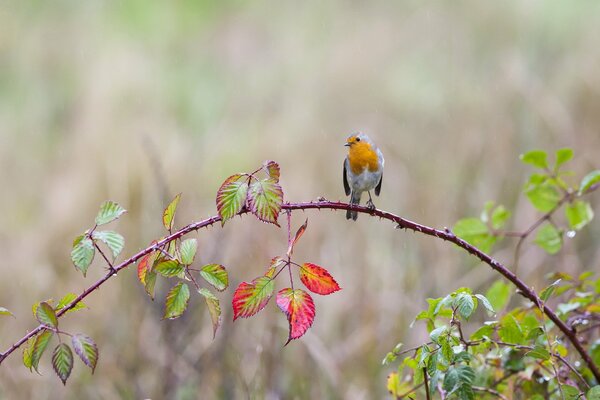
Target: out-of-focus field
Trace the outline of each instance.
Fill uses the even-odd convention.
[[[344,199],[341,170],[346,135],[360,129],[376,140],[386,156],[384,186],[376,206],[435,227],[451,226],[460,217],[478,214],[485,200],[495,200],[514,210],[509,229],[525,229],[537,216],[520,192],[529,169],[518,161],[518,155],[533,148],[574,147],[576,160],[570,164],[578,177],[600,163],[600,1],[525,1],[484,2],[358,1],[255,2],[177,1],[0,1],[0,305],[9,308],[17,318],[0,318],[0,349],[4,350],[36,324],[30,312],[33,302],[81,291],[105,273],[98,256],[85,279],[69,262],[72,239],[91,225],[101,201],[114,199],[130,211],[112,227],[126,235],[125,257],[162,235],[161,212],[168,199],[183,191],[176,225],[180,226],[215,214],[216,188],[231,173],[253,170],[268,158],[280,162],[286,200]],[[327,267],[344,289],[328,297],[315,296],[318,317],[308,335],[284,347],[288,323],[272,301],[257,317],[232,323],[230,300],[237,283],[261,275],[271,258],[286,252],[286,232],[247,216],[198,233],[198,263],[223,263],[231,271],[231,288],[220,295],[224,310],[224,324],[213,341],[209,315],[202,299],[195,294],[185,315],[176,321],[161,321],[166,284],[159,284],[154,303],[145,294],[131,267],[85,300],[89,309],[60,320],[62,329],[90,334],[100,346],[100,360],[94,376],[79,360],[65,388],[51,369],[49,353],[41,361],[40,376],[22,367],[20,350],[0,366],[0,399],[154,399],[267,398],[272,399],[385,398],[385,377],[395,366],[381,367],[381,359],[399,340],[410,346],[426,341],[424,328],[408,326],[429,297],[438,297],[464,285],[482,293],[497,276],[447,243],[396,229],[391,224],[361,216],[356,223],[347,222],[342,212],[311,211],[292,215],[296,227],[309,217],[309,227],[293,256]],[[528,243],[519,272],[529,284],[540,289],[549,270],[600,270],[600,221],[595,221],[551,259]],[[502,261],[511,263],[514,241],[507,240],[494,253]],[[593,195],[592,204],[598,209],[600,197]]]

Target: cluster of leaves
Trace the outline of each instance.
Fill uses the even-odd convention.
[[[565,273],[552,273],[547,279],[555,281],[539,293],[540,304],[531,304],[504,311],[514,290],[501,280],[495,282],[484,295],[472,294],[470,289],[462,288],[443,298],[428,299],[428,308],[418,314],[415,321],[425,321],[430,341],[413,349],[403,350],[400,343],[384,360],[385,365],[404,355],[397,372],[393,372],[388,379],[388,389],[397,398],[413,395],[420,390],[428,395],[437,391],[444,398],[475,399],[512,398],[512,393],[519,393],[521,398],[536,399],[558,398],[567,399],[600,399],[600,388],[588,366],[578,361],[577,354],[555,324],[545,318],[544,307],[552,307],[583,344],[587,344],[594,363],[600,366],[600,340],[596,337],[600,326],[600,279],[593,279],[593,272],[586,272],[575,278]],[[550,168],[545,151],[535,150],[521,156],[521,161],[538,169],[528,179],[523,191],[533,206],[543,214],[529,229],[521,233],[507,232],[503,230],[511,214],[504,206],[487,202],[479,218],[465,218],[454,224],[453,233],[484,252],[490,252],[494,244],[506,236],[515,236],[520,239],[516,252],[524,239],[537,231],[534,242],[550,254],[556,254],[561,248],[564,235],[572,237],[592,220],[594,214],[590,204],[581,198],[600,184],[600,171],[591,171],[575,187],[566,180],[573,172],[562,170],[563,165],[573,157],[571,149],[561,149],[556,152],[554,165]],[[491,319],[477,324],[469,321],[479,304],[483,305]],[[560,225],[554,214],[564,205],[564,225]]]
[[[38,335],[30,338],[23,352],[23,364],[31,370],[35,369],[38,373],[39,362],[53,337],[57,337],[59,341],[52,354],[52,367],[61,380],[65,384],[71,373],[74,362],[73,352],[69,344],[62,340],[62,336],[70,336],[72,347],[83,363],[89,367],[93,373],[96,367],[99,355],[97,346],[89,336],[80,333],[72,334],[59,330],[57,313],[77,299],[75,294],[69,293],[60,300],[54,309],[51,300],[34,304],[32,310],[35,317],[44,328]],[[82,302],[78,302],[66,312],[76,311],[85,307]]]

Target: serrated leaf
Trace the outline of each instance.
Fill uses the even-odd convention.
[[[279,182],[280,176],[280,168],[278,164],[274,161],[267,161],[263,164],[266,169],[270,179],[274,180],[275,182]]]
[[[443,389],[448,392],[448,394],[458,391],[466,387],[470,388],[475,377],[474,370],[470,367],[465,365],[461,365],[457,367],[452,367],[446,372],[443,383]]]
[[[550,285],[541,291],[540,295],[540,299],[545,302],[550,298],[554,291],[556,287],[561,281],[561,279],[558,279]]]
[[[305,286],[312,292],[322,295],[327,295],[335,292],[341,290],[341,289],[335,279],[331,276],[327,270],[315,264],[309,263],[305,263],[300,266],[300,279]]]
[[[98,226],[106,224],[120,217],[120,216],[127,211],[115,202],[111,201],[107,201],[101,205],[99,212],[96,217],[95,222]]]
[[[283,288],[278,292],[276,300],[278,306],[288,319],[289,325],[289,336],[286,345],[291,341],[300,337],[308,330],[314,321],[315,313],[315,307],[312,297],[306,292],[300,289]]]
[[[520,344],[524,341],[524,336],[521,328],[519,324],[512,314],[507,314],[502,318],[499,330],[498,331],[499,337],[505,342],[515,344]]]
[[[592,220],[594,215],[593,211],[589,203],[581,200],[576,200],[565,207],[565,214],[568,220],[570,228],[574,230],[580,230]]]
[[[137,269],[137,273],[139,281],[146,287],[146,276],[148,272],[152,269],[152,266],[156,258],[157,252],[150,252],[141,258],[138,262]]]
[[[551,254],[555,254],[561,249],[562,245],[562,236],[558,230],[550,223],[545,223],[538,231],[534,242],[548,253]]]
[[[511,214],[503,205],[498,205],[500,206],[496,207],[492,213],[491,220],[491,224],[494,229],[499,229],[503,227]]]
[[[183,313],[187,307],[189,301],[190,295],[189,289],[188,285],[182,282],[178,282],[168,293],[166,299],[165,306],[164,319],[174,319],[180,317]]]
[[[494,315],[495,313],[495,311],[491,303],[490,302],[484,295],[480,294],[475,294],[475,297],[480,300],[489,314]]]
[[[226,269],[223,265],[217,264],[207,264],[200,269],[200,274],[205,280],[219,291],[225,290],[228,286],[228,273]]]
[[[174,277],[179,275],[184,272],[186,267],[182,264],[181,264],[176,260],[166,260],[157,264],[153,269],[153,271],[165,277]]]
[[[448,327],[444,325],[437,328],[436,328],[429,333],[429,335],[432,341],[439,344],[440,340],[440,337],[448,331]]]
[[[27,340],[27,342],[25,346],[24,344],[23,351],[22,360],[25,367],[28,368],[31,372],[32,366],[32,356],[36,337],[32,337]]]
[[[600,384],[589,389],[587,393],[586,394],[587,400],[600,400]]]
[[[77,298],[77,295],[73,293],[68,293],[60,300],[55,309],[55,311],[58,311],[62,309],[68,305]],[[84,308],[87,306],[81,301],[80,300],[77,304],[67,311],[67,313],[79,310]]]
[[[293,239],[289,245],[288,248],[287,252],[287,256],[289,257],[293,254],[293,250],[295,245],[300,238],[304,233],[306,230],[308,221],[308,217],[304,223],[297,231]]]
[[[31,354],[31,365],[35,370],[39,372],[38,370],[39,362],[41,358],[49,343],[54,333],[48,330],[44,330],[36,336],[33,346]]]
[[[213,339],[216,335],[217,330],[220,325],[221,321],[221,311],[219,299],[211,292],[205,288],[201,288],[197,291],[204,296],[211,318],[213,327]]]
[[[3,307],[0,307],[0,315],[13,316],[14,318],[14,314],[7,309]]]
[[[548,168],[547,159],[547,152],[540,150],[532,150],[520,156],[521,161],[527,164],[529,164],[542,169]]]
[[[216,203],[218,215],[220,215],[222,227],[226,221],[239,213],[244,205],[245,205],[248,191],[248,183],[245,176],[238,173],[227,178],[223,183],[217,192]]]
[[[71,350],[69,346],[65,343],[59,343],[56,347],[53,353],[52,358],[52,365],[55,372],[59,377],[64,385],[66,384],[66,381],[70,375],[73,367],[73,355]]]
[[[180,248],[181,262],[185,265],[191,265],[193,262],[196,254],[197,248],[197,239],[192,238],[184,240],[181,244]]]
[[[569,148],[563,148],[556,151],[556,163],[555,170],[558,170],[559,167],[566,162],[572,159],[573,155],[573,150]]]
[[[563,399],[566,400],[577,400],[581,399],[580,393],[579,389],[574,386],[570,385],[561,385],[560,387],[563,395],[564,395]]]
[[[166,229],[170,232],[172,230],[174,222],[174,218],[176,213],[177,207],[181,198],[181,193],[178,193],[165,209],[163,212],[163,224]]]
[[[120,254],[123,249],[125,244],[125,240],[123,236],[116,232],[112,231],[94,231],[92,235],[93,239],[103,241],[112,252],[114,259]]]
[[[543,329],[542,328],[538,326],[539,327],[535,327],[528,332],[526,339],[529,340],[534,340],[543,335],[544,333]]]
[[[548,350],[542,346],[536,345],[535,348],[525,353],[525,356],[528,356],[534,358],[543,360],[547,360],[550,358],[550,354]]]
[[[240,317],[246,318],[254,315],[264,308],[272,296],[274,288],[274,282],[272,278],[266,277],[259,277],[250,282],[242,282],[235,291],[232,300],[232,304],[234,315],[234,321]]]
[[[490,251],[496,240],[494,236],[490,235],[488,228],[484,222],[476,218],[466,218],[460,220],[454,225],[453,230],[454,234],[482,251],[486,253]]]
[[[249,188],[248,202],[252,213],[264,222],[272,223],[278,226],[277,220],[280,212],[283,201],[283,192],[281,186],[274,180],[268,179],[254,181]]]
[[[474,311],[475,305],[474,301],[471,295],[466,293],[459,293],[456,297],[453,303],[457,310],[459,314],[463,319],[468,320]]]
[[[98,360],[99,354],[97,346],[93,340],[89,337],[83,334],[76,334],[72,336],[72,344],[76,354],[78,355],[85,365],[86,365],[92,370],[92,374],[94,373]]]
[[[596,170],[587,174],[582,180],[580,184],[579,193],[579,195],[586,193],[592,186],[599,182],[600,182],[600,170]]]
[[[36,318],[41,324],[51,328],[57,329],[58,325],[58,321],[54,310],[47,302],[41,302],[37,308],[36,313]]]
[[[282,257],[277,256],[272,259],[270,264],[265,275],[266,277],[270,277],[271,278],[275,275],[277,268],[285,264],[285,262]]]
[[[480,327],[477,330],[471,334],[470,339],[471,341],[483,339],[485,337],[489,337],[493,334],[494,330],[494,327],[490,325],[484,325]]]
[[[548,182],[540,185],[533,185],[526,187],[525,192],[526,195],[534,207],[538,210],[544,213],[548,212],[556,208],[560,199],[560,195],[556,188]]]
[[[71,256],[72,261],[76,268],[80,270],[83,274],[85,276],[90,265],[93,260],[95,253],[95,249],[92,241],[89,237],[81,236],[76,238],[73,245]]]
[[[153,271],[149,271],[146,273],[145,282],[145,287],[147,294],[152,298],[150,299],[154,300],[155,294],[155,288],[157,277],[157,273]]]
[[[503,309],[509,301],[511,293],[511,287],[507,284],[503,282],[503,280],[499,279],[494,282],[490,288],[486,293],[485,296],[489,301],[493,309],[499,311]]]

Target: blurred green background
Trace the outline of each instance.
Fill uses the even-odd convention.
[[[98,257],[85,279],[73,267],[69,259],[72,239],[91,225],[99,205],[107,198],[118,202],[130,211],[112,227],[126,235],[126,257],[161,235],[161,210],[176,193],[184,192],[176,223],[180,226],[216,214],[214,196],[221,182],[232,173],[253,170],[268,158],[280,162],[286,200],[344,199],[341,174],[345,138],[353,131],[365,131],[377,142],[387,158],[384,185],[376,206],[442,229],[464,216],[478,214],[485,200],[497,200],[515,212],[508,228],[521,231],[534,221],[537,214],[520,193],[529,168],[519,163],[518,154],[536,147],[551,151],[569,145],[576,153],[570,165],[579,177],[600,163],[600,1],[370,1],[167,1],[0,1],[0,10],[0,302],[17,316],[0,320],[0,345],[3,350],[35,325],[30,304],[84,289],[105,273]],[[159,284],[155,303],[146,296],[131,267],[85,300],[90,309],[61,319],[62,329],[90,334],[100,346],[100,360],[94,376],[79,360],[65,389],[51,369],[49,354],[41,361],[40,376],[22,367],[19,350],[0,366],[0,399],[159,399],[260,398],[277,399],[331,398],[366,399],[386,397],[385,377],[395,366],[381,367],[381,359],[399,340],[410,346],[426,341],[423,326],[408,327],[427,297],[439,297],[463,285],[483,293],[497,276],[449,244],[396,229],[391,224],[361,216],[356,223],[346,222],[343,211],[294,213],[296,227],[309,217],[309,229],[295,251],[296,260],[325,265],[344,289],[330,297],[315,296],[318,317],[307,335],[284,348],[288,323],[272,301],[257,317],[232,323],[230,304],[234,286],[261,274],[272,257],[286,252],[286,232],[247,217],[191,235],[199,240],[198,263],[223,263],[233,276],[230,289],[220,295],[224,310],[224,324],[213,341],[210,319],[202,299],[194,295],[186,315],[175,321],[161,321],[166,284]],[[520,275],[537,289],[545,284],[545,273],[558,269],[570,272],[600,269],[599,224],[595,221],[553,258],[527,244],[520,266]],[[499,259],[510,264],[514,242],[507,241],[494,252]],[[598,208],[600,200],[595,194],[591,204]]]

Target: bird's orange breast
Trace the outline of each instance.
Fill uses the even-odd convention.
[[[360,142],[352,145],[349,150],[348,158],[350,167],[353,173],[357,175],[361,174],[366,167],[372,172],[377,171],[378,167],[378,160],[377,153],[372,148],[370,144],[365,142]]]

